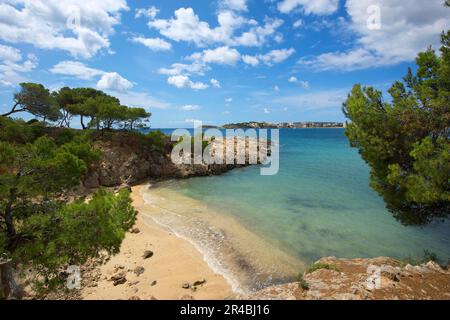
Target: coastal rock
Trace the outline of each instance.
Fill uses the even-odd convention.
[[[113,281],[113,285],[116,286],[126,283],[127,281],[125,272],[122,272],[115,275],[110,278],[110,281]]]
[[[308,284],[309,290],[302,289],[298,283],[292,283],[270,287],[244,298],[255,299],[280,299],[285,300],[289,299],[308,300],[383,300],[406,299],[427,299],[450,300],[450,271],[443,268],[434,262],[430,262],[416,266],[406,265],[399,261],[385,257],[380,257],[372,259],[338,259],[334,257],[328,257],[318,260],[316,264],[333,266],[333,268],[319,268],[312,272],[304,274],[304,280]]]
[[[122,185],[132,185],[150,179],[158,179],[187,178],[197,176],[219,175],[236,168],[246,166],[250,157],[257,158],[258,153],[270,155],[270,141],[267,147],[261,145],[261,149],[255,144],[257,139],[238,137],[234,138],[235,158],[238,154],[237,149],[241,148],[245,156],[246,164],[178,164],[172,163],[170,155],[173,145],[168,137],[162,150],[157,150],[140,137],[129,133],[123,132],[107,137],[100,135],[94,137],[95,145],[101,152],[101,159],[91,167],[83,182],[84,187],[90,189],[100,187],[114,187]],[[226,150],[226,140],[215,140],[210,143],[209,151],[211,156],[220,150]],[[266,161],[264,156],[258,163]],[[187,155],[188,160],[191,155]],[[249,147],[255,145],[255,148]]]
[[[135,234],[136,234],[140,233],[140,229],[136,227],[135,227],[131,229],[130,233]]]
[[[192,286],[195,287],[201,286],[205,284],[206,283],[206,279],[202,279],[204,280],[195,281]]]
[[[145,250],[147,251],[144,251],[143,256],[142,255],[143,259],[147,259],[152,257],[154,255],[153,251],[149,250]]]
[[[190,288],[190,284],[188,283],[183,283],[182,286],[183,289],[189,289]]]
[[[132,271],[137,275],[135,276],[139,276],[145,272],[145,268],[141,266],[137,266],[139,267],[137,267]]]

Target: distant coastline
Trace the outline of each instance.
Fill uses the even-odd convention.
[[[206,126],[212,128],[235,129],[289,129],[312,128],[345,128],[346,124],[342,122],[286,122],[280,123],[260,122],[252,121],[250,122],[232,123],[221,126]]]

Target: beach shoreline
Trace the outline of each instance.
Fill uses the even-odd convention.
[[[193,299],[200,300],[219,300],[235,298],[235,294],[224,277],[214,272],[208,265],[198,250],[188,241],[177,236],[172,232],[156,222],[144,218],[142,213],[145,205],[142,195],[142,189],[147,185],[139,185],[132,188],[132,195],[133,205],[138,212],[136,224],[133,230],[127,234],[121,246],[120,253],[114,256],[104,265],[100,266],[97,270],[99,274],[99,280],[93,285],[82,289],[82,299],[91,300],[126,300],[131,299],[150,300],[154,299],[163,300]],[[110,279],[122,274],[126,280],[120,284],[116,284]],[[153,255],[145,260],[142,255],[147,251],[152,251]],[[205,279],[207,281],[194,287],[195,282],[202,283]]]

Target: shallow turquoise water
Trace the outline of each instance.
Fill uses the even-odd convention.
[[[384,202],[369,186],[369,169],[355,149],[350,148],[344,134],[344,129],[298,129],[298,130],[280,130],[280,170],[277,176],[260,176],[258,167],[251,167],[232,171],[222,176],[189,179],[173,185],[173,188],[187,196],[201,200],[235,217],[242,225],[274,243],[285,251],[306,262],[311,262],[320,257],[333,255],[339,257],[371,257],[385,255],[400,258],[422,258],[425,250],[433,251],[445,262],[450,256],[450,222],[434,223],[425,227],[402,226],[385,208]]]

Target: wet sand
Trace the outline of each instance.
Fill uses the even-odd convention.
[[[234,295],[229,284],[224,277],[216,273],[209,267],[200,253],[191,243],[178,237],[174,233],[149,219],[145,219],[142,213],[145,209],[145,204],[141,196],[143,186],[135,186],[132,193],[133,204],[139,212],[136,225],[140,232],[136,234],[128,233],[122,244],[120,253],[112,258],[108,263],[100,267],[100,280],[96,287],[83,289],[82,295],[84,299],[93,300],[98,299],[105,300],[129,299],[133,297],[138,297],[142,300],[155,298],[160,300],[189,298],[210,300],[230,298]],[[108,281],[112,276],[121,270],[115,270],[117,266],[121,266],[126,274],[127,283],[115,286],[112,281]],[[196,291],[182,288],[184,283],[193,283],[206,279],[206,284],[198,287]],[[151,258],[143,259],[142,255],[147,249],[155,252]],[[133,271],[136,267],[144,267],[144,272],[139,277]],[[151,286],[155,280],[156,284]]]

